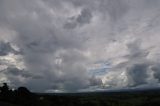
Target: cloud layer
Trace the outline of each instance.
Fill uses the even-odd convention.
[[[70,92],[85,90],[128,88],[142,86],[144,85],[150,87],[159,86],[160,78],[159,60],[160,40],[159,36],[160,28],[159,12],[160,8],[159,6],[160,2],[159,0],[114,0],[37,0],[30,1],[22,0],[1,0],[0,3],[0,76],[0,82],[7,82],[14,87],[21,85],[27,86],[29,88],[33,91],[42,92]]]

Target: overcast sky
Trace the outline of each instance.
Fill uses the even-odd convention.
[[[160,0],[0,0],[0,83],[7,82],[11,87],[25,86],[29,88],[30,90],[38,92],[65,92],[88,91],[93,91],[105,89],[118,89],[144,87],[158,87],[160,82],[160,4]]]

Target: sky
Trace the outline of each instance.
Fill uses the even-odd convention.
[[[37,92],[72,92],[91,91],[121,89],[146,88],[159,87],[160,83],[160,19],[160,0],[0,0],[0,83],[7,82],[12,87],[25,86],[32,91]]]

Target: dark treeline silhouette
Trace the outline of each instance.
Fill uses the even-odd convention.
[[[101,92],[83,93],[53,93],[49,94],[41,93],[33,93],[29,91],[26,87],[20,87],[14,90],[10,89],[6,82],[0,88],[0,106],[160,106],[160,90],[158,89],[136,91],[132,91],[106,92]]]
[[[3,86],[0,87],[0,101],[9,103],[22,105],[27,106],[32,106],[31,104],[33,104],[33,105],[34,106],[34,105],[35,104],[31,103],[31,101],[35,101],[35,95],[29,91],[26,87],[19,87],[19,88],[14,90],[10,89],[8,85],[6,84],[8,83],[3,83]]]

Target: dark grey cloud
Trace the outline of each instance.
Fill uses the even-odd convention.
[[[43,79],[43,76],[38,75],[34,73],[32,73],[26,70],[22,69],[18,69],[18,68],[13,66],[9,66],[9,67],[5,69],[0,71],[1,76],[2,75],[6,75],[7,80],[8,80],[10,85],[13,87],[17,87],[25,84],[27,82],[25,81],[32,80],[36,80]]]
[[[68,22],[64,25],[65,26],[63,27],[68,29],[69,27],[69,29],[76,28],[78,26],[82,26],[86,24],[89,24],[90,23],[92,18],[92,14],[90,10],[88,9],[83,9],[79,15],[77,16],[70,17],[68,20],[70,21]]]
[[[16,54],[21,53],[15,50],[14,49],[9,42],[5,42],[1,41],[0,44],[0,56],[4,56],[9,54],[10,53]]]
[[[128,83],[129,81],[128,85],[133,87],[136,86],[137,86],[148,83],[148,81],[147,81],[150,76],[148,73],[150,65],[151,67],[152,65],[153,64],[148,61],[150,60],[147,60],[147,57],[149,53],[145,50],[144,51],[141,47],[141,43],[140,42],[142,41],[137,40],[139,41],[136,41],[132,43],[128,44],[128,47],[130,54],[128,57],[130,62],[131,61],[132,61],[131,64],[127,64],[130,65],[126,68],[128,80],[129,80]]]
[[[147,82],[147,78],[150,76],[147,74],[148,66],[147,64],[136,64],[132,66],[127,69],[129,80],[132,80],[128,82],[130,82],[129,85],[130,86],[135,86],[143,84],[146,84]]]
[[[81,15],[78,16],[76,20],[78,20],[76,21],[82,24],[91,22],[90,21],[92,16],[91,11],[87,9],[83,9],[81,12]]]
[[[151,68],[154,73],[155,74],[153,74],[156,79],[158,79],[159,83],[160,81],[160,69],[159,65],[153,65]]]
[[[19,76],[20,76],[24,78],[29,78],[33,79],[44,78],[42,76],[34,75],[34,73],[31,73],[25,70],[21,70],[15,67],[8,67],[8,68],[2,71],[3,72],[8,75],[12,76],[16,76],[14,77]]]

